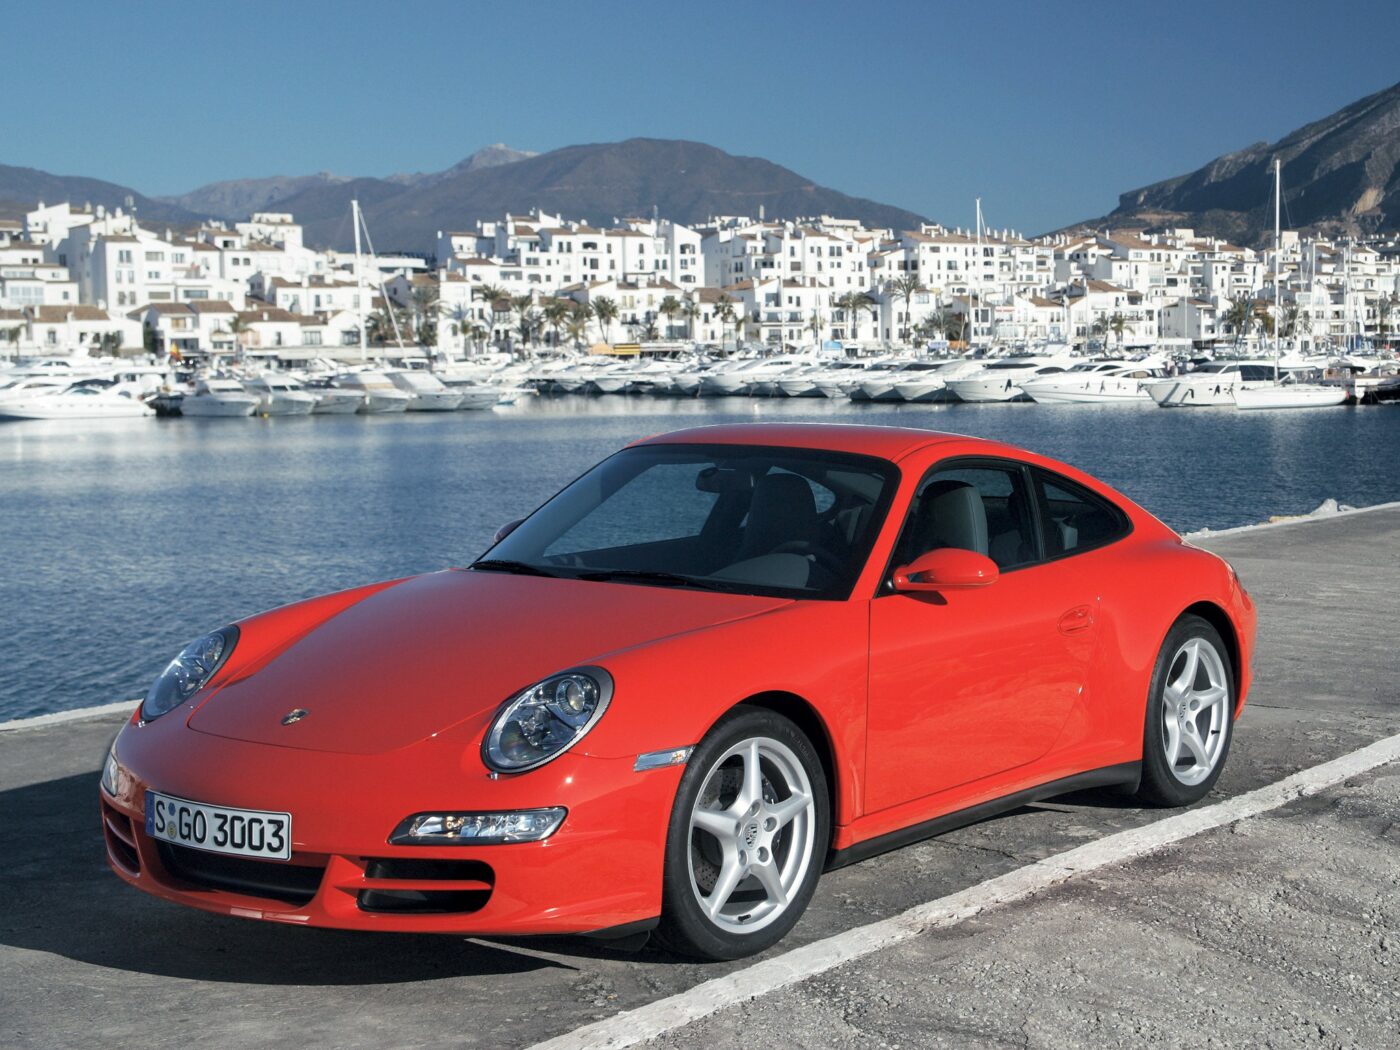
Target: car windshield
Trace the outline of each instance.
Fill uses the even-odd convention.
[[[898,470],[886,460],[829,451],[766,447],[662,444],[623,449],[572,483],[487,552],[472,569],[625,583],[819,599],[843,599],[849,595],[883,521],[897,483]]]

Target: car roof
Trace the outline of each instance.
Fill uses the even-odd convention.
[[[847,424],[809,423],[760,423],[712,425],[659,434],[636,441],[635,445],[664,444],[725,444],[786,447],[856,453],[897,461],[916,451],[947,442],[969,443],[1003,450],[1007,447],[996,443],[949,433],[900,427]]]

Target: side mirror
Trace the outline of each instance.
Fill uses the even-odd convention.
[[[999,570],[995,562],[988,557],[973,551],[956,548],[939,548],[925,553],[907,565],[896,569],[893,578],[894,590],[901,592],[933,592],[947,589],[980,587],[993,583],[999,577]]]
[[[498,543],[505,538],[519,526],[525,519],[521,518],[509,522],[500,527],[494,535],[493,543]]]

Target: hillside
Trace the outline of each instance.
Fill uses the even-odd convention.
[[[51,204],[67,201],[76,206],[101,205],[108,209],[127,208],[128,198],[141,219],[153,223],[167,223],[184,226],[196,222],[199,217],[176,204],[145,196],[131,188],[89,177],[57,175],[31,168],[0,165],[0,199],[7,214],[19,215],[41,201]]]
[[[1332,235],[1400,230],[1400,87],[1399,83],[1288,134],[1273,144],[1261,142],[1218,158],[1190,173],[1122,194],[1117,208],[1108,215],[1071,228],[1185,226],[1250,244],[1263,240],[1272,230],[1272,160],[1281,156],[1286,226]]]
[[[366,180],[310,187],[276,202],[277,209],[294,212],[305,227],[308,244],[345,248],[351,233],[348,216],[351,197],[358,196],[378,248],[431,251],[437,230],[468,228],[474,220],[527,213],[532,207],[601,224],[623,216],[658,214],[682,223],[696,223],[718,214],[758,215],[761,206],[769,219],[824,214],[858,218],[872,225],[915,228],[922,218],[913,212],[827,189],[787,169],[760,158],[737,157],[706,144],[674,140],[634,139],[618,143],[571,146],[499,166],[471,169],[430,182],[405,187],[385,180]]]

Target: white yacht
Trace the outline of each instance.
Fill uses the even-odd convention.
[[[1236,391],[1235,403],[1238,409],[1278,409],[1335,407],[1344,404],[1349,395],[1345,387],[1291,381],[1288,376],[1281,381],[1273,381]]]
[[[274,373],[265,373],[244,383],[244,388],[258,399],[257,414],[270,416],[310,415],[318,404],[318,395],[306,389],[301,382],[290,376]]]
[[[0,402],[0,419],[98,419],[133,418],[152,414],[152,410],[138,399],[101,386],[75,384],[62,389],[47,387],[31,387],[29,396],[10,399]]]
[[[1023,392],[1038,403],[1151,403],[1151,398],[1143,387],[1144,383],[1160,377],[1162,373],[1147,362],[1100,359],[1077,364],[1062,372],[1026,380],[1021,384]]]
[[[338,388],[327,379],[307,384],[306,390],[316,397],[317,401],[312,410],[312,415],[331,415],[356,414],[365,403],[365,395],[357,391]]]
[[[462,406],[463,396],[460,389],[451,390],[430,372],[415,370],[400,370],[387,373],[387,377],[396,388],[409,394],[411,398],[407,406],[407,411],[454,411]]]
[[[946,384],[951,380],[966,377],[983,368],[984,362],[976,360],[957,360],[938,364],[933,368],[902,373],[896,377],[891,389],[894,399],[904,402],[919,403],[948,402],[957,400]]]
[[[966,402],[1005,402],[1028,399],[1020,384],[1041,377],[1062,373],[1073,364],[1069,359],[1055,359],[1040,357],[1012,357],[992,361],[979,370],[961,378],[948,381],[947,386],[957,399]]]
[[[1258,361],[1219,361],[1207,363],[1180,375],[1149,381],[1144,384],[1144,390],[1160,407],[1210,407],[1234,405],[1239,391],[1258,386],[1272,385],[1274,375],[1272,362]]]
[[[414,395],[398,388],[383,372],[368,369],[340,374],[334,381],[337,388],[361,395],[363,400],[357,411],[362,414],[380,414],[406,411]]]
[[[458,386],[454,392],[460,396],[460,408],[464,410],[479,411],[493,409],[498,403],[510,403],[504,401],[506,394],[503,389],[491,384],[483,384],[474,386]],[[511,402],[516,398],[510,397]]]
[[[193,393],[185,395],[180,404],[180,414],[189,417],[244,417],[252,415],[259,404],[259,398],[247,392],[238,381],[230,378],[211,377],[197,382]]]

